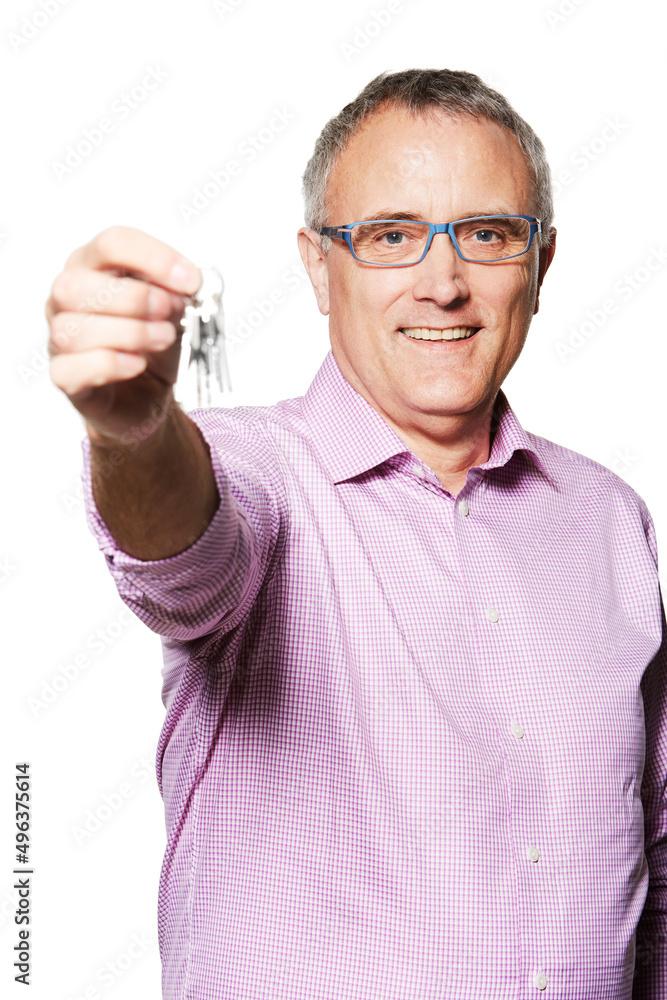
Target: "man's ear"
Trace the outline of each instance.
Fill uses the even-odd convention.
[[[553,259],[556,248],[556,240],[557,230],[552,227],[549,231],[549,242],[547,246],[540,248],[536,299],[535,300],[534,314],[537,314],[539,307],[539,294],[544,277]]]
[[[329,315],[329,281],[327,256],[323,253],[321,243],[322,237],[312,229],[302,227],[298,232],[298,240],[299,250],[304,266],[308,273],[314,290],[319,310],[324,315]]]

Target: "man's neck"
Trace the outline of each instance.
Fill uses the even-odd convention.
[[[443,415],[421,413],[417,416],[414,410],[404,406],[400,412],[393,412],[391,416],[375,397],[368,391],[344,356],[339,359],[334,351],[334,356],[342,375],[349,383],[380,415],[411,450],[435,472],[444,488],[456,496],[465,485],[469,469],[488,462],[499,421],[501,395],[498,389],[494,399],[483,401],[475,411],[457,414]]]
[[[400,426],[383,415],[403,441],[435,472],[444,488],[455,496],[462,490],[466,482],[468,469],[488,462],[498,424],[497,407],[492,408],[472,421],[463,417],[452,420],[445,427],[439,426],[437,432],[432,433],[414,426]]]

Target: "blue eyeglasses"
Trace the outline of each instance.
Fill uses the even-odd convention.
[[[474,216],[442,224],[435,224],[410,220],[384,219],[362,221],[346,225],[320,228],[320,235],[345,241],[353,257],[361,262],[377,266],[398,267],[413,265],[423,260],[431,245],[434,235],[438,233],[449,234],[458,256],[466,262],[491,263],[509,260],[521,256],[530,250],[535,234],[543,232],[541,220],[523,215]]]

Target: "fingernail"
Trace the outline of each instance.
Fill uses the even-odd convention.
[[[181,291],[186,294],[193,294],[199,287],[201,280],[198,271],[194,266],[183,260],[174,265],[170,274],[170,286],[176,290]]]
[[[147,328],[149,340],[152,346],[156,348],[164,348],[171,344],[173,340],[173,327],[171,323],[165,321],[147,322]]]
[[[143,367],[144,363],[142,357],[128,352],[118,351],[117,354],[119,367],[124,374],[137,374]]]
[[[148,315],[151,317],[155,317],[164,316],[165,310],[164,293],[154,289],[148,293]]]

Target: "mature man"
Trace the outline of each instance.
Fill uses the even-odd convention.
[[[500,388],[523,346],[555,248],[548,167],[541,142],[504,99],[471,73],[415,70],[378,77],[323,130],[304,178],[307,219],[298,239],[321,312],[329,315],[331,349],[305,395],[270,406],[183,412],[173,402],[183,296],[196,291],[199,274],[170,248],[135,229],[109,229],[71,256],[46,305],[52,332],[52,377],[86,419],[85,472],[89,519],[124,601],[163,639],[165,720],[156,763],[169,826],[159,908],[164,997],[338,1000],[506,1000],[534,996],[588,1000],[667,997],[667,813],[663,804],[667,762],[667,709],[661,609],[653,526],[645,504],[624,482],[599,464],[523,430]]]

